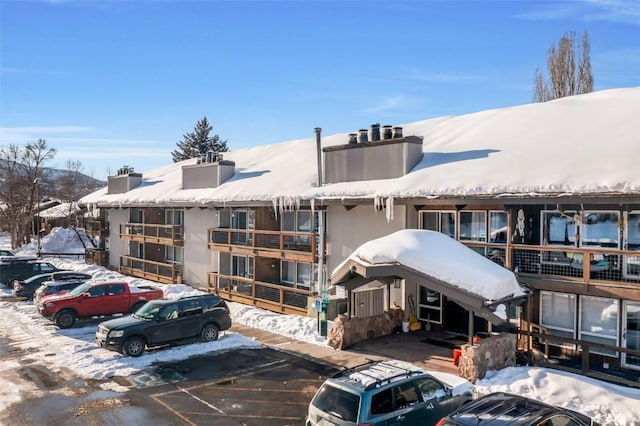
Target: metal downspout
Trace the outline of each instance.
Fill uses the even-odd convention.
[[[321,210],[318,211],[318,231],[319,235],[318,250],[318,254],[317,277],[319,289],[322,291],[326,290],[327,288],[324,278],[324,243],[324,236],[325,232],[324,225],[324,212]],[[321,147],[321,128],[317,127],[314,129],[316,136],[317,173],[317,182],[318,188],[321,188],[323,184],[322,173],[322,160],[321,156],[322,152]]]

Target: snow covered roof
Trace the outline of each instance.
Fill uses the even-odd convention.
[[[520,196],[604,195],[640,195],[640,175],[635,168],[640,152],[638,136],[640,132],[640,87],[600,91],[553,101],[485,111],[460,116],[436,118],[402,125],[404,135],[423,136],[423,159],[407,174],[399,178],[327,184],[318,189],[315,137],[268,145],[262,145],[226,153],[223,157],[236,163],[236,174],[217,188],[181,190],[181,166],[197,163],[195,158],[145,172],[140,185],[123,194],[107,194],[107,187],[82,198],[81,203],[118,206],[135,204],[184,205],[221,205],[227,203],[272,203],[276,205],[294,205],[302,200],[391,199]],[[346,144],[349,138],[347,133],[322,137],[322,147]]]
[[[363,285],[372,280],[388,276],[398,276],[416,282],[422,282],[430,288],[443,294],[470,310],[475,310],[480,314],[484,311],[488,318],[498,323],[505,318],[504,313],[486,308],[500,301],[524,297],[526,293],[519,284],[513,272],[495,263],[459,242],[440,232],[425,230],[406,229],[366,242],[358,248],[332,272],[331,283],[343,285],[357,274],[364,278],[355,278],[352,288]]]

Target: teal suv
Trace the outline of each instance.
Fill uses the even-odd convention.
[[[433,425],[444,416],[455,411],[473,399],[473,387],[470,382],[452,374],[446,373],[425,371],[414,365],[403,361],[390,360],[381,362],[374,362],[345,370],[326,380],[316,393],[309,406],[305,426],[333,425],[338,426],[354,425],[363,426],[376,426],[396,424],[415,425]]]

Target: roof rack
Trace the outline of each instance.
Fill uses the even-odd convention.
[[[365,390],[368,390],[379,386],[384,383],[392,382],[395,379],[407,377],[417,374],[423,374],[424,370],[420,369],[419,367],[411,368],[411,364],[401,361],[390,360],[388,361],[377,361],[369,360],[368,362],[339,372],[333,378],[347,377],[357,383],[361,383]]]

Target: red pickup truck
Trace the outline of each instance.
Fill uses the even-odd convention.
[[[78,318],[102,317],[120,313],[134,312],[150,300],[161,299],[164,295],[163,290],[150,286],[130,286],[127,282],[87,281],[69,292],[53,294],[44,297],[38,302],[37,309],[40,314],[49,319],[54,321],[59,328],[68,328],[74,325]]]

